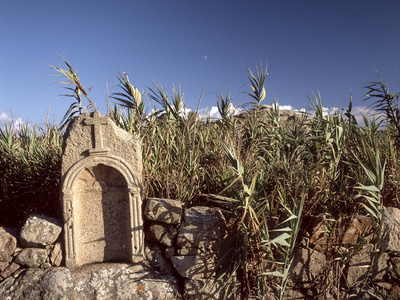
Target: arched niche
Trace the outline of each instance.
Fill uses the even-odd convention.
[[[128,164],[121,157],[110,156],[89,156],[75,163],[66,174],[63,181],[62,191],[64,218],[65,250],[67,267],[74,267],[90,263],[110,261],[126,261],[137,262],[142,260],[143,244],[143,223],[141,213],[141,195],[140,184]]]

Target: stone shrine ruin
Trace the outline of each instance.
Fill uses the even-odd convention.
[[[64,138],[62,161],[62,184],[61,199],[63,208],[65,247],[65,262],[67,267],[75,267],[95,262],[118,261],[138,262],[142,260],[143,254],[143,231],[141,191],[142,161],[141,146],[139,140],[129,133],[119,128],[109,119],[103,116],[98,112],[87,114],[82,114],[71,121]]]

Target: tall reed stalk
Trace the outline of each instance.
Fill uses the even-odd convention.
[[[285,122],[276,100],[270,105],[263,104],[267,94],[265,86],[267,71],[262,65],[253,71],[248,69],[249,91],[244,94],[250,99],[239,116],[232,115],[232,99],[230,95],[217,94],[216,104],[222,120],[201,119],[197,111],[187,114],[183,89],[173,87],[170,93],[160,84],[155,84],[145,92],[140,92],[125,72],[117,76],[119,86],[111,98],[116,101],[108,115],[120,127],[138,136],[142,142],[143,164],[143,196],[178,199],[187,207],[194,205],[206,205],[220,207],[229,222],[229,232],[216,250],[217,260],[216,270],[217,279],[240,284],[240,293],[243,298],[253,296],[259,299],[284,298],[295,247],[309,230],[302,220],[309,220],[323,214],[333,219],[367,212],[373,217],[376,243],[381,230],[383,206],[400,206],[400,200],[400,151],[398,133],[398,94],[391,94],[381,79],[367,86],[368,98],[385,117],[387,122],[365,116],[365,126],[360,126],[354,116],[351,97],[348,109],[325,116],[320,93],[309,98],[313,109],[307,113],[294,115]],[[27,215],[34,212],[60,217],[58,195],[59,191],[61,144],[63,129],[71,118],[84,111],[96,109],[72,66],[64,60],[67,69],[52,67],[62,76],[73,101],[61,123],[61,129],[51,124],[44,129],[25,123],[19,130],[11,124],[0,127],[0,225],[19,226]],[[88,105],[83,105],[83,96],[88,100]],[[149,107],[155,107],[151,114],[147,112]]]

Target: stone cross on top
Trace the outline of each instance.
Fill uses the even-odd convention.
[[[105,117],[101,116],[101,115],[97,110],[90,119],[90,117],[85,119],[84,122],[85,125],[93,126],[94,145],[92,149],[89,150],[89,154],[106,154],[110,151],[107,147],[103,147],[103,140],[101,128],[102,125],[108,125],[108,119]]]

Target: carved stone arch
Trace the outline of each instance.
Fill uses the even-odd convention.
[[[66,257],[66,267],[74,267],[89,263],[116,260],[128,260],[132,262],[141,261],[143,256],[143,225],[141,209],[141,184],[130,166],[123,158],[112,155],[103,156],[92,155],[78,161],[66,172],[62,185],[62,202],[64,214],[64,226]]]

